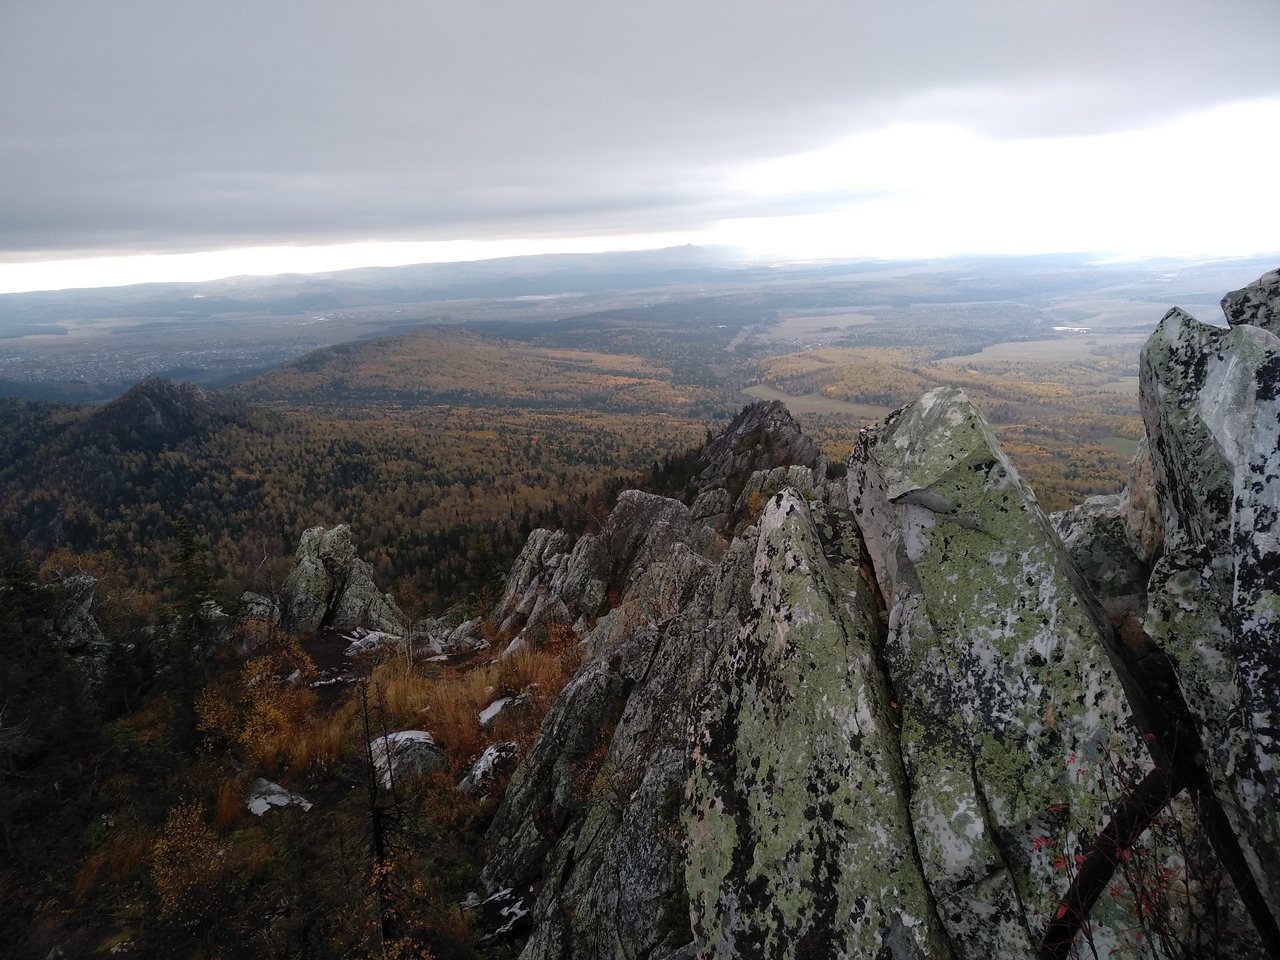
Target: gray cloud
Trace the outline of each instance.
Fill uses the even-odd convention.
[[[688,228],[718,217],[794,210],[746,205],[725,175],[751,161],[812,149],[896,120],[954,121],[992,138],[1110,132],[1163,121],[1216,104],[1280,93],[1280,5],[1271,0],[982,0],[899,0],[895,2],[530,2],[526,0],[420,0],[355,4],[333,0],[53,2],[0,7],[0,256],[91,249],[196,249],[241,243],[441,238]]]

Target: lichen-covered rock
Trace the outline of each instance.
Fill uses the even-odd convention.
[[[403,632],[405,619],[393,601],[376,588],[369,564],[358,558],[349,526],[342,524],[329,530],[316,526],[305,531],[297,548],[295,565],[282,586],[282,623],[293,633],[312,632],[325,626],[348,630],[365,623],[373,629],[398,633]]]
[[[1230,326],[1249,325],[1263,328],[1280,336],[1280,269],[1264,274],[1258,281],[1243,288],[1226,294],[1222,300],[1221,305]]]
[[[703,956],[720,958],[777,956],[923,958],[948,954],[915,852],[889,694],[875,662],[877,611],[871,584],[857,574],[860,545],[850,523],[842,526],[844,536],[824,546],[803,497],[791,488],[777,492],[766,507],[755,548],[752,607],[745,627],[729,645],[713,679],[693,756],[692,802],[684,823],[689,835],[687,881]]]
[[[1179,309],[1170,310],[1146,344],[1141,357],[1140,395],[1165,535],[1165,552],[1155,566],[1149,588],[1148,632],[1174,662],[1186,701],[1199,720],[1214,788],[1273,918],[1280,922],[1280,878],[1273,865],[1280,861],[1280,654],[1280,389],[1280,330],[1276,329],[1280,275],[1273,273],[1222,301],[1230,329],[1205,325]]]
[[[367,631],[361,630],[349,635],[344,635],[343,639],[349,642],[343,652],[345,657],[355,657],[365,654],[377,653],[391,647],[403,647],[405,640],[402,636],[382,631]]]
[[[729,513],[733,509],[734,503],[727,490],[717,487],[706,491],[698,495],[690,508],[692,517],[696,520],[705,520]]]
[[[514,740],[490,745],[486,748],[457,786],[458,791],[469,798],[476,798],[487,794],[497,776],[511,769],[514,765],[519,745]]]
[[[763,502],[784,488],[793,489],[810,502],[824,497],[826,491],[826,477],[815,476],[814,471],[805,466],[791,465],[753,472],[747,480],[735,506],[738,511],[749,514],[752,501]]]
[[[518,598],[529,592],[544,569],[546,560],[568,550],[571,543],[570,539],[564,532],[537,528],[529,534],[524,547],[514,563],[507,579],[502,602],[503,607],[513,598]]]
[[[1065,878],[1044,853],[1044,841],[1069,831],[1098,831],[1105,799],[1099,768],[1117,757],[1137,782],[1138,764],[1147,758],[1109,652],[1110,628],[1090,601],[1033,495],[1006,460],[984,421],[960,390],[939,387],[862,433],[849,465],[849,498],[890,610],[886,662],[901,709],[901,745],[910,781],[911,816],[925,872],[958,957],[1026,957],[1066,888]],[[1120,906],[1103,900],[1092,917],[1094,943],[1105,950],[1124,943],[1129,922]]]
[[[395,779],[408,776],[424,774],[444,768],[447,764],[447,756],[428,731],[407,730],[389,733],[370,742],[369,746],[376,774],[385,789],[391,789]]]
[[[281,617],[279,605],[273,600],[260,594],[246,591],[241,595],[240,603],[241,619],[273,624],[278,624]]]
[[[376,630],[395,633],[404,631],[405,618],[394,602],[379,590],[374,582],[372,568],[367,562],[354,558],[345,569],[345,576],[328,612],[328,624],[335,629],[350,629],[363,623]]]

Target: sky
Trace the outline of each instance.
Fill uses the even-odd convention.
[[[755,258],[926,257],[970,253],[1096,252],[1122,256],[1228,256],[1280,251],[1280,196],[1273,173],[1280,145],[1280,6],[1275,0],[786,0],[647,0],[640,2],[545,0],[203,0],[0,0],[0,292],[558,252],[651,248],[689,242],[734,245]]]

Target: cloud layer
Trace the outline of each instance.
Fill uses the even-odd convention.
[[[1071,0],[903,0],[893,3],[688,0],[635,3],[490,0],[414,0],[353,4],[331,0],[194,3],[81,1],[4,5],[0,12],[0,250],[0,260],[100,252],[191,250],[250,244],[559,236],[704,229],[719,221],[803,214],[912,186],[820,176],[793,165],[783,189],[752,189],[762,164],[839,145],[897,124],[937,125],[986,142],[1100,135],[1159,125],[1224,104],[1280,96],[1280,6],[1272,0]],[[1248,149],[1248,133],[1221,149]]]

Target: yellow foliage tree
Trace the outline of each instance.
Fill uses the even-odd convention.
[[[160,838],[153,845],[151,856],[153,879],[161,900],[162,916],[192,926],[197,925],[209,911],[212,899],[211,895],[225,871],[225,860],[214,831],[205,823],[202,806],[194,802],[183,802],[170,811]]]

